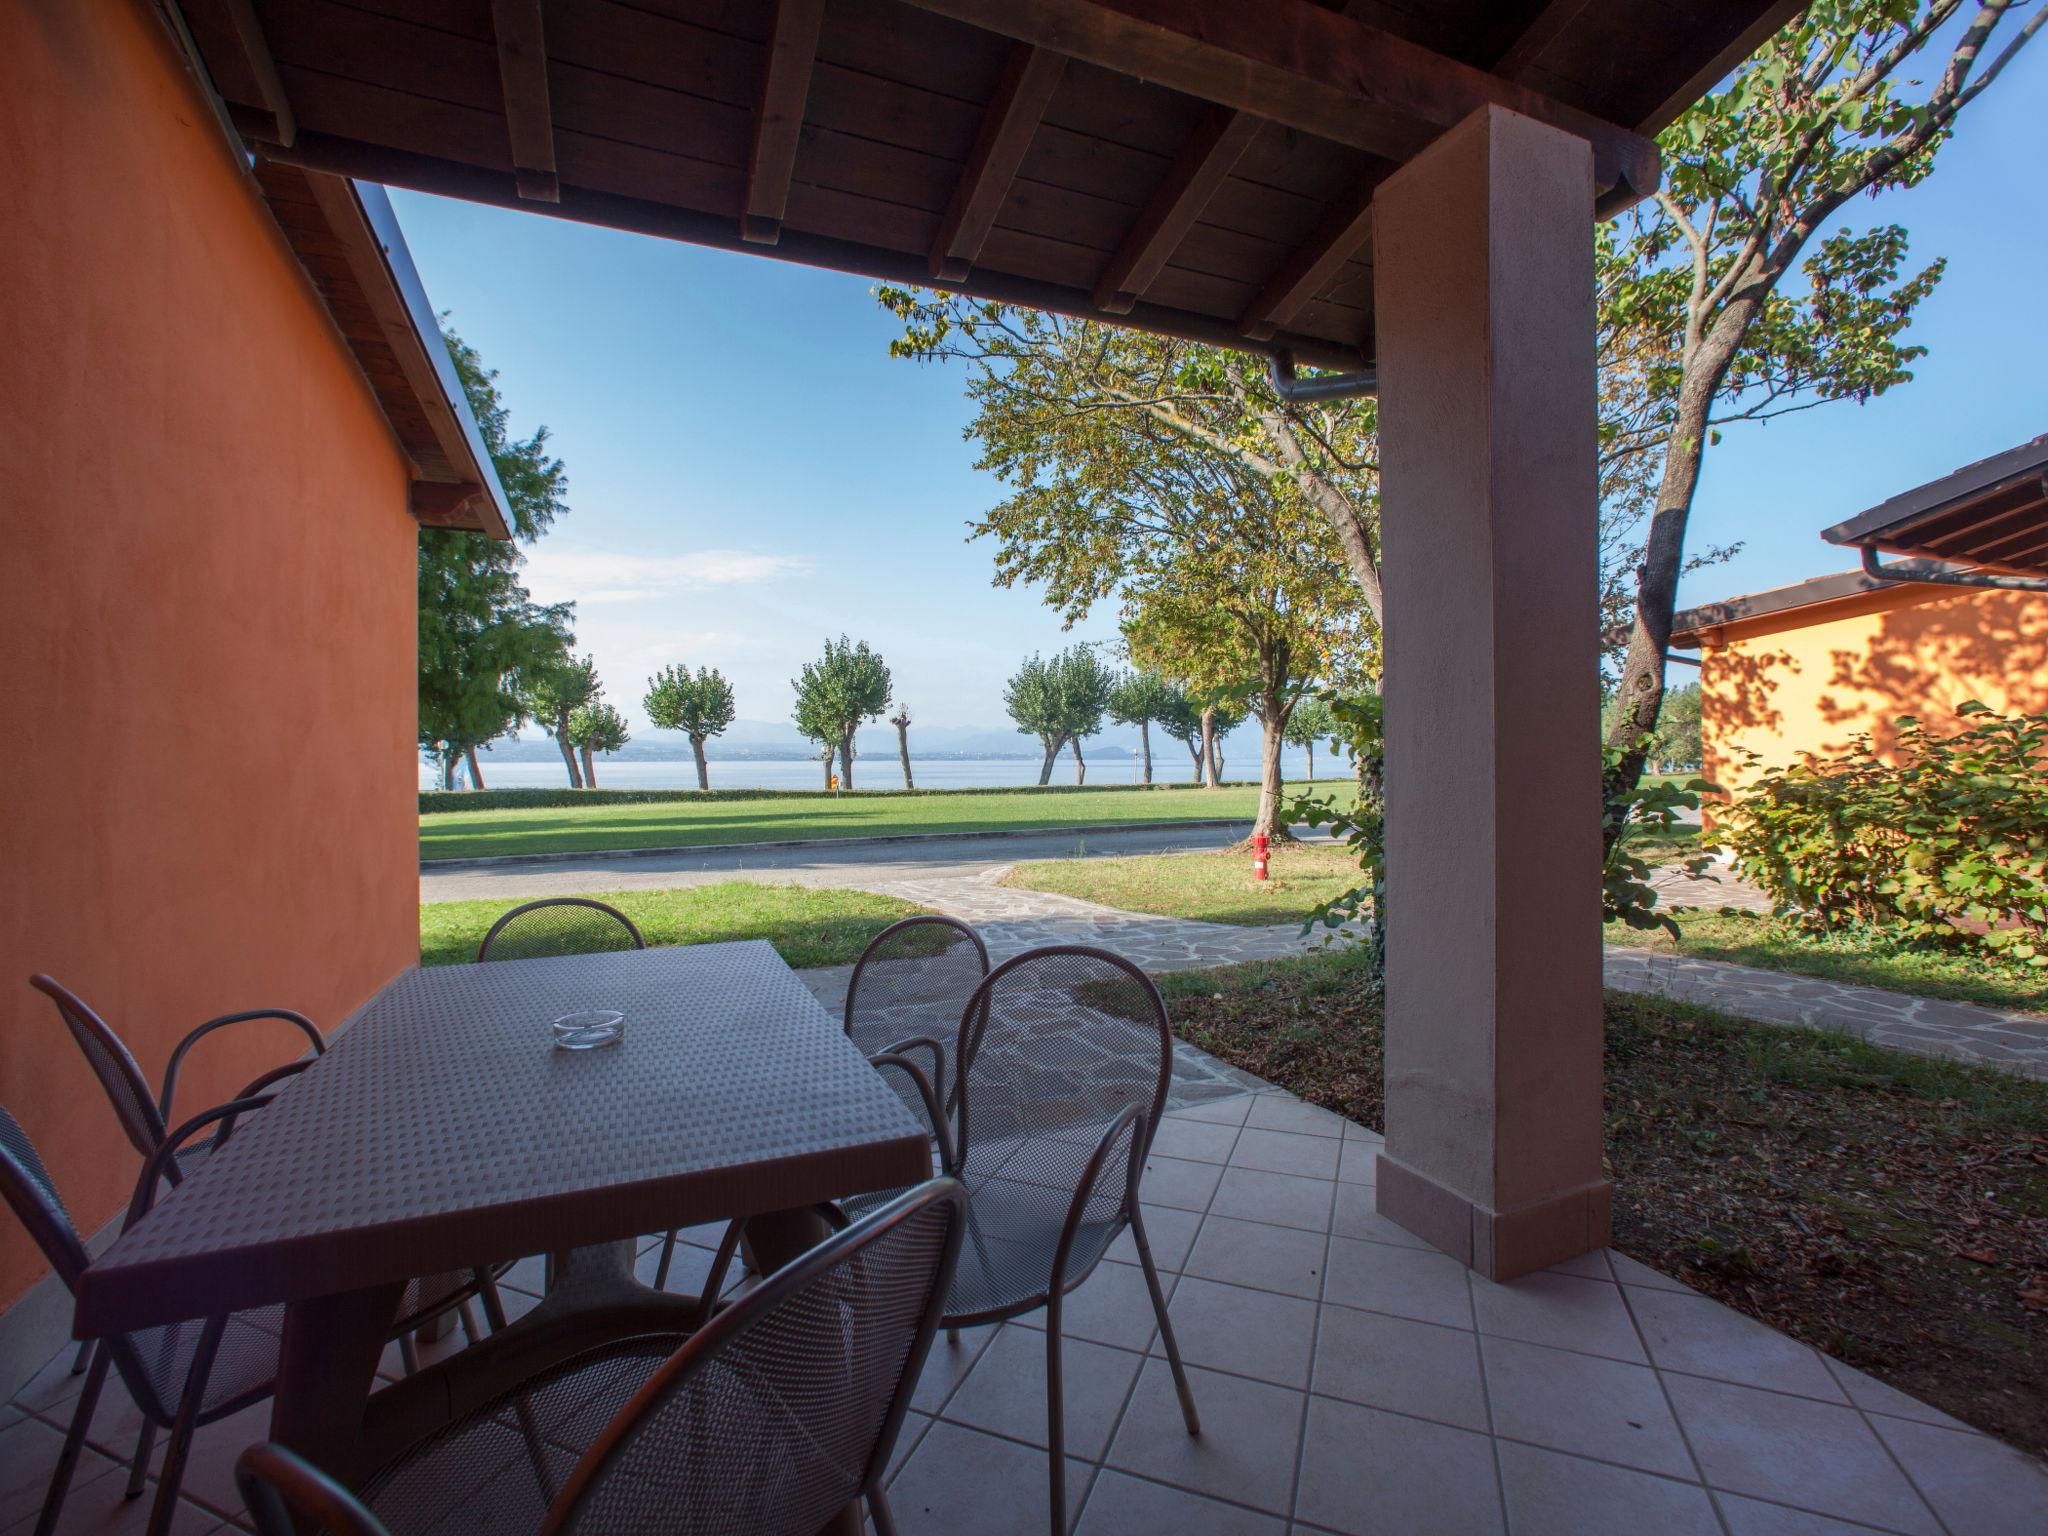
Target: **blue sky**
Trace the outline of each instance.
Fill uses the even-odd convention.
[[[896,330],[864,279],[400,191],[392,195],[429,294],[494,369],[520,433],[545,422],[569,470],[571,514],[532,553],[528,581],[540,599],[577,599],[579,648],[594,652],[612,699],[637,719],[646,676],[668,661],[718,665],[734,680],[743,718],[786,719],[790,679],[828,633],[863,637],[881,649],[918,720],[935,725],[1001,725],[1001,685],[1024,653],[1116,635],[1107,609],[1068,636],[1031,592],[991,587],[992,545],[964,542],[967,523],[1002,495],[998,482],[973,470],[961,371],[891,360],[886,349]],[[1924,186],[1846,210],[1848,223],[1904,222],[1919,262],[1946,254],[1949,272],[1914,324],[1911,338],[1930,349],[1913,382],[1865,406],[1839,404],[1732,431],[1709,455],[1693,524],[1692,547],[1743,542],[1737,559],[1689,579],[1684,603],[1762,589],[1850,565],[1817,531],[1895,493],[2048,429],[2048,308],[2037,277],[2048,245],[2048,176],[2041,159],[2048,43],[2033,46],[1973,108]]]

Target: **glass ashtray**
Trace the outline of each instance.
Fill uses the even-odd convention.
[[[566,1050],[587,1050],[618,1043],[623,1039],[624,1027],[623,1014],[610,1010],[588,1010],[567,1014],[551,1021],[554,1048]]]

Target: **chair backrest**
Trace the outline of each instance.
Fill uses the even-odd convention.
[[[290,1450],[268,1442],[248,1446],[235,1461],[235,1480],[259,1536],[297,1536],[300,1530],[323,1532],[327,1536],[388,1536],[387,1528],[340,1483]]]
[[[620,911],[602,902],[582,897],[558,897],[527,902],[505,913],[489,929],[480,944],[476,958],[480,962],[549,957],[646,948],[645,941],[637,927]]]
[[[75,994],[45,974],[32,975],[29,983],[50,997],[101,1084],[129,1141],[146,1158],[161,1142],[167,1129],[146,1077],[117,1033]]]
[[[66,1287],[73,1290],[89,1258],[54,1184],[27,1134],[9,1111],[0,1106],[0,1193],[26,1228]]]
[[[1099,1132],[1131,1105],[1144,1111],[1146,1140],[1158,1123],[1170,1083],[1172,1042],[1165,1005],[1151,979],[1133,963],[1109,951],[1089,946],[1052,946],[1027,951],[1001,964],[984,980],[962,1012],[955,1048],[955,1154],[962,1168],[981,1171],[1014,1154],[1020,1142],[1045,1143],[1060,1167],[1040,1170],[1056,1182],[1081,1171]]]
[[[950,1179],[936,1179],[910,1191],[814,1248],[717,1316],[659,1368],[589,1449],[554,1502],[545,1530],[551,1536],[624,1536],[656,1529],[679,1536],[728,1531],[809,1536],[842,1507],[880,1483],[950,1287],[965,1215],[965,1193]]]
[[[872,1054],[908,1037],[925,1036],[949,1042],[957,1029],[962,1007],[990,969],[986,947],[976,931],[957,919],[933,914],[899,920],[872,939],[857,961],[849,983],[844,1012],[844,1030],[865,1053]]]

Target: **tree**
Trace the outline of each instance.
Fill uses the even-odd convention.
[[[1047,658],[1032,654],[1005,686],[1005,706],[1021,732],[1036,736],[1044,750],[1039,785],[1046,785],[1060,750],[1071,743],[1074,752],[1077,784],[1085,781],[1085,767],[1079,740],[1100,731],[1116,678],[1090,647],[1078,644]]]
[[[511,510],[515,540],[501,541],[461,530],[422,528],[418,536],[418,738],[423,751],[439,763],[443,785],[451,784],[455,762],[467,756],[476,782],[474,748],[517,728],[527,717],[527,681],[559,664],[571,640],[572,605],[535,605],[518,577],[522,546],[538,539],[567,508],[565,468],[546,452],[547,432],[544,426],[524,441],[510,437],[507,412],[490,369],[443,321],[444,338]]]
[[[717,669],[706,667],[694,672],[680,664],[661,669],[650,681],[642,704],[655,728],[683,731],[690,738],[700,791],[709,789],[705,741],[724,732],[735,719],[736,707],[732,686]]]
[[[1925,352],[1899,339],[1942,273],[1941,259],[1906,276],[1907,233],[1897,224],[1822,233],[1857,195],[1910,187],[1925,179],[1963,109],[1989,86],[2048,19],[2048,6],[2026,15],[2015,0],[1823,0],[1804,9],[1716,90],[1661,134],[1665,188],[1602,238],[1602,331],[1644,359],[1646,414],[1615,448],[1659,463],[1635,594],[1635,618],[1618,690],[1621,702],[1608,735],[1610,801],[1637,784],[1659,719],[1674,606],[1705,451],[1731,422],[1756,421],[1838,400],[1864,401],[1912,378],[1909,365]],[[1939,31],[1957,22],[1947,57],[1932,71],[1917,64]]]
[[[1206,760],[1203,749],[1205,724],[1202,711],[1178,684],[1169,683],[1169,692],[1160,713],[1155,717],[1166,735],[1181,743],[1190,752],[1193,765],[1192,782],[1199,784],[1203,781]]]
[[[1304,747],[1307,754],[1307,776],[1310,783],[1314,783],[1314,751],[1317,740],[1335,737],[1336,721],[1328,703],[1318,695],[1311,694],[1302,698],[1296,705],[1289,719],[1285,738],[1288,743]]]
[[[887,708],[893,686],[888,666],[865,642],[852,642],[843,634],[838,641],[826,640],[820,661],[806,664],[791,685],[798,696],[794,716],[799,729],[813,738],[837,745],[845,788],[853,788],[854,735],[861,723],[879,717]]]
[[[523,701],[526,712],[550,733],[562,755],[572,789],[585,787],[569,722],[576,711],[596,702],[604,692],[591,655],[576,659],[564,651],[552,665],[537,669],[526,676]]]
[[[1141,737],[1142,784],[1149,786],[1153,781],[1153,768],[1149,732],[1151,723],[1165,720],[1173,702],[1174,689],[1172,684],[1158,674],[1139,668],[1119,675],[1111,691],[1108,706],[1109,717],[1120,724],[1137,726]]]
[[[568,723],[568,735],[580,753],[585,787],[596,789],[593,754],[617,752],[630,740],[625,718],[611,704],[598,702],[584,705],[573,712]]]
[[[910,754],[908,749],[907,732],[912,721],[908,703],[899,701],[896,707],[896,713],[890,717],[889,723],[896,728],[899,740],[899,755],[904,778],[904,786],[906,790],[914,789]]]

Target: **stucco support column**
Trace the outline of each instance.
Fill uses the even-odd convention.
[[[1374,238],[1386,621],[1385,698],[1389,939],[1386,1011],[1386,1136],[1377,1182],[1379,1211],[1484,1274],[1504,1280],[1607,1243],[1611,1188],[1602,1174],[1600,830],[1597,700],[1595,354],[1592,159],[1584,140],[1495,107],[1467,118],[1381,186],[1375,198]]]

